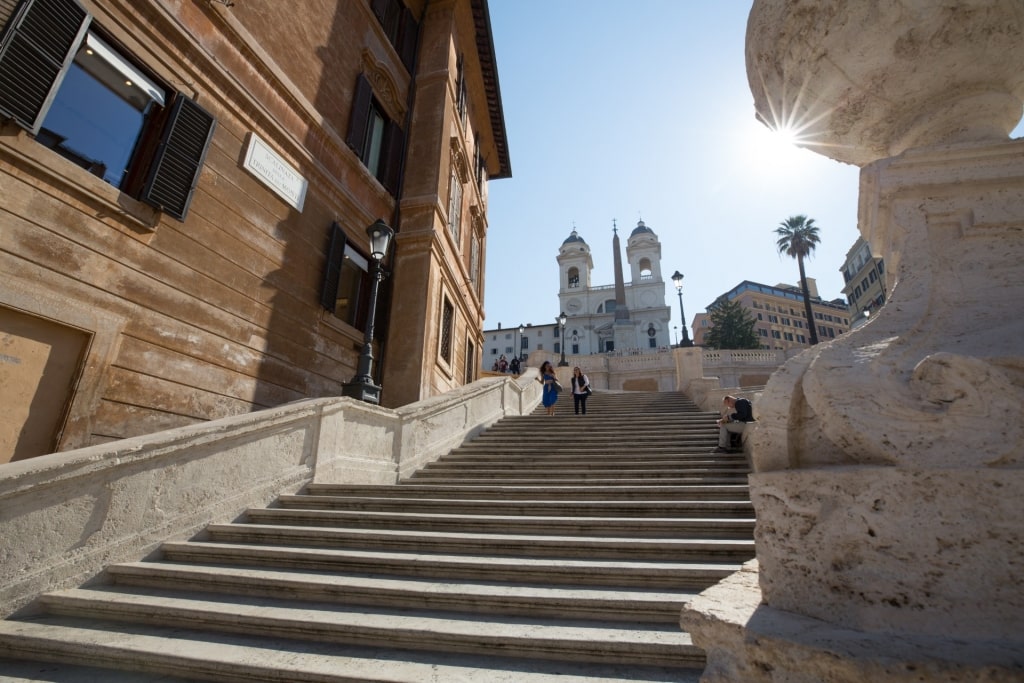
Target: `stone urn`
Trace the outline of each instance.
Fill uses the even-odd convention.
[[[945,143],[1005,140],[1021,118],[1024,93],[1024,40],[1020,34],[1024,18],[1024,3],[1014,0],[864,0],[756,0],[748,20],[746,58],[748,78],[758,116],[771,128],[794,128],[806,146],[831,158],[861,166],[883,158],[894,157],[911,148]]]
[[[1024,3],[1019,0],[755,0],[748,22],[746,64],[758,115],[767,125],[794,128],[807,148],[862,168],[858,227],[874,251],[885,258],[889,290],[886,304],[856,331],[801,353],[771,378],[759,406],[760,423],[751,436],[760,587],[765,605],[866,632],[974,641],[1024,634],[1024,521],[1020,501],[1024,499],[1024,143],[1008,139],[1024,108]]]

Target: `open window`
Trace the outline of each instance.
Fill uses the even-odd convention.
[[[641,280],[652,280],[654,276],[651,261],[647,257],[640,259],[638,266]]]
[[[6,20],[0,40],[0,113],[30,132],[40,143],[108,183],[178,219],[185,219],[215,126],[215,119],[188,97],[167,87],[106,36],[76,0],[22,0]]]
[[[321,295],[321,304],[325,310],[358,330],[365,330],[368,315],[371,280],[369,259],[350,243],[339,223],[332,223],[327,264]]]
[[[348,145],[356,154],[367,169],[393,196],[397,196],[400,179],[402,155],[404,151],[405,137],[401,127],[389,118],[383,107],[374,95],[370,82],[364,74],[359,74],[355,90],[346,141]]]
[[[567,284],[568,288],[578,288],[580,285],[580,272],[577,267],[573,266],[568,269],[567,278]]]

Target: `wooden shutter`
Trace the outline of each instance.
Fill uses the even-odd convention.
[[[331,227],[324,278],[321,294],[321,303],[322,307],[333,314],[335,311],[341,270],[347,239],[344,232],[338,223],[334,222]]]
[[[395,47],[398,52],[403,64],[409,73],[413,74],[415,63],[416,51],[418,39],[418,24],[414,17],[413,13],[407,8],[403,8],[398,36]]]
[[[371,0],[371,8],[374,14],[383,27],[387,16],[387,9],[389,4],[389,0]]]
[[[15,10],[19,4],[19,0],[0,0],[0,41],[2,39],[9,21],[13,16]]]
[[[378,178],[391,195],[397,197],[399,192],[402,173],[402,163],[405,147],[405,136],[403,130],[396,124],[389,119],[385,136],[385,148],[383,152],[383,168]]]
[[[149,171],[140,199],[184,222],[216,124],[216,119],[192,100],[178,93],[164,129],[158,149]]]
[[[37,133],[59,85],[74,58],[77,49],[88,29],[90,18],[88,14],[76,0],[25,0],[13,13],[5,28],[0,46],[0,114],[13,120],[33,133]]]
[[[365,138],[372,101],[372,88],[367,78],[361,72],[358,76],[353,98],[346,141],[349,147],[353,149],[362,161],[363,158]]]

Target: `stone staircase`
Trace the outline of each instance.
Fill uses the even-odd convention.
[[[251,509],[236,523],[210,525],[193,541],[166,543],[148,560],[110,566],[94,585],[42,595],[37,616],[0,622],[0,681],[341,681],[527,683],[538,681],[697,681],[705,656],[678,627],[679,610],[689,597],[735,571],[755,553],[744,455],[710,454],[717,442],[716,413],[702,413],[680,393],[600,393],[589,399],[589,415],[573,416],[571,396],[563,396],[556,414],[507,418],[401,484],[392,486],[310,485],[299,495],[282,495],[271,509]]]

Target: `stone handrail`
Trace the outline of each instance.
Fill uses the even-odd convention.
[[[703,349],[703,363],[705,367],[714,367],[724,365],[761,365],[779,367],[786,361],[786,352],[782,350],[756,349],[746,350],[725,350]]]
[[[5,538],[0,554],[0,618],[24,609],[41,592],[81,585],[111,563],[136,560],[155,550],[164,541],[191,537],[212,521],[234,520],[248,508],[265,506],[282,493],[296,492],[311,482],[393,484],[503,417],[528,413],[540,402],[541,389],[532,368],[519,377],[489,378],[394,411],[344,398],[324,398],[299,401],[263,411],[0,465],[0,516]]]

